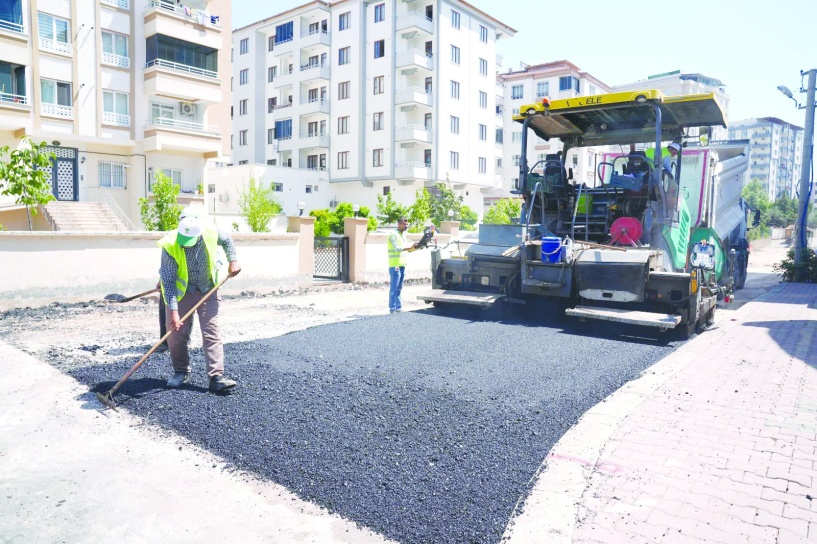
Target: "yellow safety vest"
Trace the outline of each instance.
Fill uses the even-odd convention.
[[[406,259],[402,249],[406,246],[405,233],[400,233],[399,230],[391,233],[388,239],[388,251],[389,267],[401,267],[406,266]]]
[[[177,300],[180,301],[185,295],[188,284],[188,272],[186,256],[183,248],[177,243],[178,231],[173,231],[157,242],[158,246],[168,252],[169,255],[174,258],[178,266],[176,285],[177,291]],[[214,285],[218,282],[218,272],[216,262],[216,258],[218,246],[218,231],[213,227],[208,226],[203,230],[202,235],[209,262],[210,278]],[[164,285],[161,285],[163,299],[167,302]]]

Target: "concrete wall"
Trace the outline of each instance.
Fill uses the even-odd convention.
[[[29,231],[29,226],[25,208],[13,206],[5,209],[0,206],[0,224],[6,231]],[[34,231],[52,231],[51,227],[46,218],[42,209],[38,209],[36,215],[32,214],[32,226]]]

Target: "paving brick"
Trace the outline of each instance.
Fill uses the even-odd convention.
[[[783,492],[787,490],[789,483],[787,480],[771,478],[751,472],[745,472],[742,482],[747,484],[760,485],[764,487],[769,487],[778,491]]]
[[[808,535],[809,539],[813,541],[817,541],[817,523],[809,523]]]
[[[778,535],[777,544],[814,544],[814,541],[809,539],[807,536],[802,536],[787,530],[781,530]]]
[[[804,520],[810,523],[817,523],[817,512],[813,512],[808,509],[804,509],[794,504],[785,504],[783,511],[783,517],[794,519],[799,519]]]
[[[693,533],[693,537],[701,538],[708,542],[717,542],[725,544],[749,544],[749,538],[739,533],[729,532],[716,527],[711,524],[704,522],[700,522],[696,527]]]
[[[766,473],[766,476],[770,478],[776,478],[784,480],[788,482],[794,482],[804,486],[810,487],[812,483],[812,479],[810,475],[799,473],[799,467],[789,467],[789,470],[782,470],[778,468],[769,468]],[[793,468],[798,470],[790,470]]]
[[[775,515],[760,511],[756,517],[754,523],[755,525],[772,527],[781,530],[786,530],[803,537],[807,536],[808,532],[808,522],[804,520],[797,520]]]
[[[736,494],[733,500],[733,505],[741,507],[751,507],[761,511],[766,512],[771,514],[782,515],[784,502],[778,501],[766,500],[756,497],[744,494]]]

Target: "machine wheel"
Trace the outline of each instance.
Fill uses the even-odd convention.
[[[744,288],[747,276],[748,260],[748,255],[740,254],[738,257],[736,268],[735,287],[736,290],[742,289]]]

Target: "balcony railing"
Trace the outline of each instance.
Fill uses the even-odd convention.
[[[155,0],[151,0],[145,10],[146,11],[153,9],[159,9],[173,13],[183,18],[199,23],[200,25],[207,26],[219,29],[221,28],[219,16],[209,15],[205,11],[182,4],[177,4],[171,1]]]
[[[101,3],[104,4],[122,9],[126,10],[130,10],[130,0],[100,0]]]
[[[427,17],[425,13],[421,11],[413,11],[397,17],[396,22],[396,27],[398,31],[413,27],[418,28],[428,33],[433,33],[433,19]]]
[[[44,38],[40,38],[40,50],[52,52],[67,55],[72,55],[72,47],[70,43],[62,42],[50,39]]]
[[[21,34],[26,34],[24,26],[20,24],[0,19],[0,30],[4,30]]]
[[[120,114],[115,113],[111,112],[103,112],[103,124],[126,127],[131,127],[131,120],[130,115]]]
[[[149,126],[153,125],[184,130],[208,133],[219,135],[221,132],[219,127],[217,126],[206,125],[202,123],[171,118],[156,117],[148,121],[146,125]]]
[[[432,105],[433,95],[424,88],[412,86],[406,89],[397,90],[395,94],[395,101],[397,104],[401,104],[409,102],[414,102],[430,106]]]
[[[73,119],[73,107],[63,105],[47,103],[41,103],[41,114],[68,119]]]
[[[329,30],[324,30],[319,29],[315,30],[309,30],[306,32],[302,32],[301,35],[302,38],[305,37],[321,34],[325,35],[329,35]]]
[[[409,50],[396,53],[396,67],[403,67],[413,65],[419,66],[429,70],[433,69],[433,54],[429,54],[422,50],[414,48],[407,49]]]
[[[102,52],[102,63],[108,65],[123,68],[130,68],[130,58],[126,56],[116,54],[108,52]]]
[[[200,68],[177,63],[161,59],[154,59],[146,63],[146,68],[157,66],[174,70],[216,79],[219,76],[217,72]]]
[[[26,96],[0,92],[0,102],[8,102],[15,103],[23,105],[27,105],[28,101]]]
[[[272,107],[273,111],[281,110],[282,109],[292,107],[292,103],[286,103],[288,104],[276,105]]]

